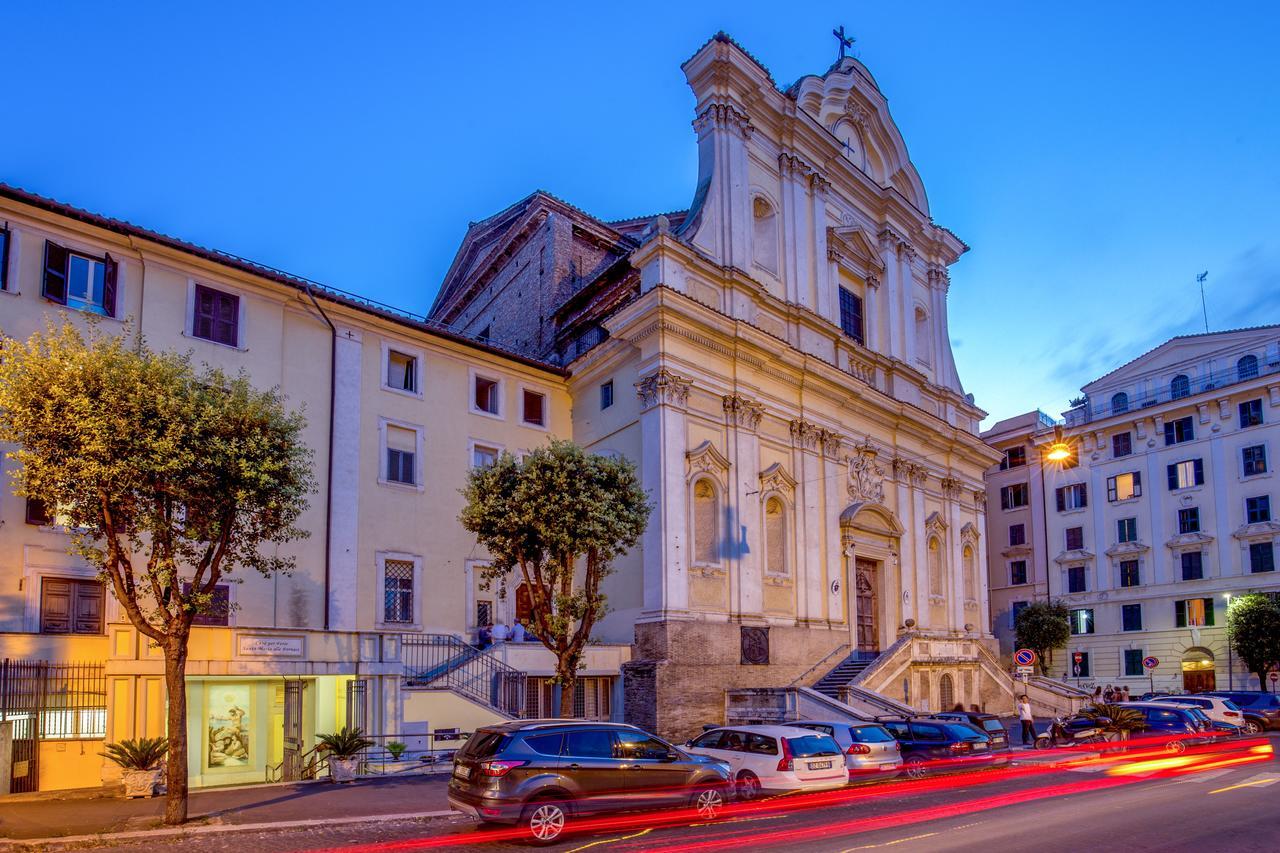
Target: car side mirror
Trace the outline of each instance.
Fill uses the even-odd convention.
[[[693,742],[694,741],[690,740],[685,742],[684,747],[689,748],[693,747]]]

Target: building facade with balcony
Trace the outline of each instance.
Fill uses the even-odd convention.
[[[1280,577],[1275,570],[1280,528],[1274,454],[1280,449],[1280,325],[1177,337],[1090,383],[1059,425],[1038,411],[997,423],[983,435],[1003,456],[987,473],[989,564],[993,627],[1005,653],[1012,650],[1015,612],[1028,602],[1050,598],[1066,603],[1071,613],[1071,642],[1055,657],[1053,673],[1082,686],[1128,683],[1133,691],[1257,687],[1257,679],[1228,654],[1225,625],[1230,598],[1250,591],[1280,595]],[[1069,458],[1057,464],[1043,455],[1060,434],[1072,450]],[[1149,673],[1141,663],[1152,655],[1160,664]]]

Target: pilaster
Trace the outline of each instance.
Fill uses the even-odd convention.
[[[744,620],[763,619],[763,549],[761,541],[759,478],[759,444],[756,431],[764,412],[763,405],[739,394],[723,395],[722,402],[728,433],[732,509],[729,516],[736,520],[737,531],[725,531],[737,539],[730,562],[729,576],[732,614]]]
[[[689,607],[687,490],[683,462],[687,446],[686,406],[692,382],[662,366],[635,384],[641,407],[641,484],[657,502],[656,512],[642,539],[644,598],[642,621],[653,621],[686,611]]]

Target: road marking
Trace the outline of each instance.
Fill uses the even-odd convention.
[[[888,847],[906,842],[920,840],[935,836],[939,834],[938,832],[932,832],[914,836],[897,839],[891,841],[849,848],[840,853],[853,853],[857,851]]]
[[[652,832],[652,828],[647,828],[633,834],[614,838],[605,839],[589,843],[565,852],[567,853],[577,853],[584,850],[601,845],[614,843],[637,838]]]
[[[1238,789],[1249,787],[1265,787],[1280,782],[1280,774],[1274,773],[1262,773],[1240,783],[1208,792],[1212,795]]]
[[[1233,768],[1226,768],[1221,769],[1189,773],[1187,777],[1176,781],[1172,784],[1200,783],[1207,782],[1227,774],[1233,772]]]

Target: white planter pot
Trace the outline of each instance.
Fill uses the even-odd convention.
[[[331,780],[335,782],[350,782],[356,778],[360,762],[359,757],[347,758],[339,758],[329,757],[328,762]]]
[[[157,768],[152,770],[124,770],[122,774],[126,797],[152,797],[160,780],[163,770]]]

